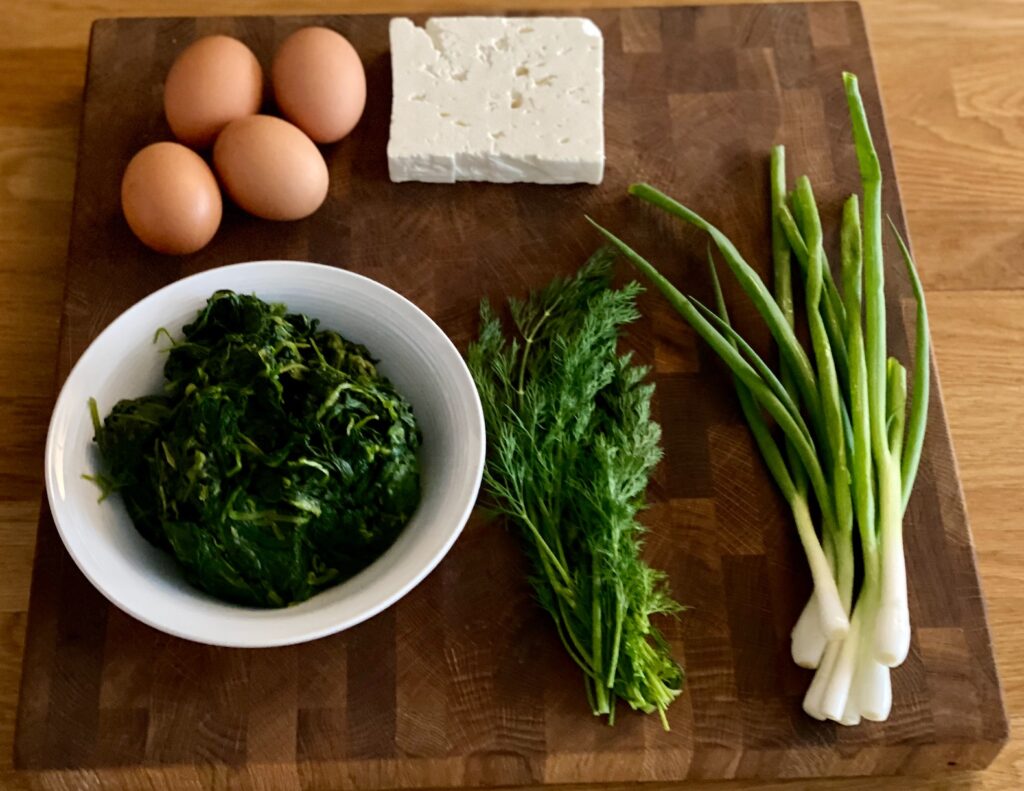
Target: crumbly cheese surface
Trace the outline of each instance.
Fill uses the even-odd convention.
[[[521,17],[446,17],[429,19],[423,28],[403,17],[390,20],[390,38],[394,94],[388,150],[389,171],[392,181],[456,182],[463,181],[563,183],[601,183],[604,167],[603,97],[603,38],[597,26],[586,18]]]

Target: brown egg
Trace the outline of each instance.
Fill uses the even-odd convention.
[[[134,156],[125,171],[121,187],[121,198],[124,215],[133,232],[145,244],[158,252],[170,254],[187,254],[197,251],[208,243],[218,229],[222,215],[222,199],[214,174],[204,160],[193,151],[177,143],[161,142],[145,147]]]
[[[171,66],[164,87],[164,107],[167,120],[177,140],[194,147],[205,148],[212,144],[220,130],[232,120],[257,113],[262,102],[263,76],[259,62],[251,50],[237,39],[221,35],[202,37],[182,51]]]
[[[273,61],[271,77],[275,98],[282,114],[318,143],[332,143],[348,135],[358,122],[363,112],[366,99],[366,82],[364,69],[358,54],[351,44],[337,32],[323,27],[307,27],[292,33],[280,46]]]
[[[296,126],[279,118],[263,115],[254,115],[231,122],[217,138],[213,152],[214,165],[227,193],[244,210],[259,217],[275,220],[296,220],[312,214],[325,200],[328,188],[328,169],[323,157],[313,142]]]

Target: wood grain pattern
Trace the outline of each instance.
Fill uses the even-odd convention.
[[[169,787],[178,787],[178,783],[195,781],[207,784],[245,784],[255,782],[255,778],[262,778],[265,782],[286,783],[295,783],[311,787],[328,786],[332,778],[336,778],[340,767],[330,762],[305,763],[297,770],[288,768],[275,770],[273,774],[264,774],[267,770],[261,766],[256,775],[251,768],[241,763],[232,767],[227,762],[223,765],[216,763],[187,770],[151,769],[141,773],[119,776],[116,772],[112,774],[108,771],[102,770],[97,774],[78,775],[74,774],[46,774],[40,776],[46,784],[58,787],[76,787],[81,780],[88,778],[93,780],[104,778],[111,782],[131,782],[127,778],[134,778],[138,782],[144,777]],[[668,365],[666,369],[678,373],[688,368],[692,372],[707,362],[694,353],[694,345],[691,340],[681,341],[670,337],[671,326],[664,332],[657,332],[659,323],[657,314],[652,322],[656,329],[656,338],[652,343],[655,359],[667,361]],[[929,628],[926,640],[920,641],[920,649],[926,664],[934,664],[939,673],[937,677],[939,687],[943,687],[951,676],[948,669],[955,664],[955,659],[958,651],[971,649],[957,647],[961,644],[944,631],[934,635]],[[730,554],[718,558],[719,578],[723,576],[722,568],[730,568],[728,575],[731,582],[728,586],[718,583],[731,592],[727,595],[722,594],[722,600],[732,603],[723,604],[727,622],[732,608],[738,608],[740,612],[749,607],[749,596],[744,595],[742,583],[744,576],[742,572],[758,573],[756,561],[753,567],[748,567],[746,556],[750,553],[744,550],[739,553],[739,562],[736,566],[735,557]],[[130,705],[118,705],[123,702],[116,700],[118,692],[108,691],[107,695],[115,695],[111,701],[114,705],[108,707],[112,713],[100,717],[100,728],[104,733],[113,734],[120,732],[127,734],[138,733],[145,713]],[[739,712],[734,705],[731,711],[723,711],[725,725],[722,728],[722,733],[733,733],[732,744],[741,744],[746,734],[760,734],[763,723],[767,721],[762,712],[759,718],[756,706],[743,705],[739,707]],[[478,761],[464,776],[475,777],[484,777],[486,782],[495,782],[497,776],[507,782],[517,781],[520,777],[530,777],[529,772],[521,767],[517,767],[514,760],[507,760],[508,756],[497,756]],[[297,721],[305,723],[301,727],[296,724],[296,729],[311,742],[318,735],[330,734],[330,727],[342,726],[334,732],[343,735],[350,730],[338,712],[332,712],[328,706],[328,712],[324,714],[317,712],[303,716],[302,709],[298,710]],[[822,23],[818,10],[813,8],[807,24],[810,34],[815,43],[825,42],[827,46],[849,46],[851,41],[848,29],[844,31],[836,26]],[[701,514],[713,509],[705,506],[702,512],[701,498],[683,497],[681,507],[678,502],[670,502],[671,510],[671,525],[688,524],[687,517],[691,522],[696,519],[695,524],[699,524]],[[448,761],[439,760],[430,762],[420,761],[422,768],[418,780],[404,776],[406,785],[426,782],[441,783],[452,782],[451,768]],[[640,20],[632,19],[630,33],[623,35],[623,41],[631,41],[629,48],[637,51],[629,54],[643,55],[648,48],[652,47],[649,20],[645,30],[642,15]],[[774,756],[769,756],[767,746],[756,758],[746,761],[747,768],[756,764],[764,775],[774,774],[771,769],[763,769],[773,765],[777,768],[792,760],[782,755],[776,750]],[[224,734],[222,748],[225,755],[238,755],[237,741],[240,730],[229,723],[223,727],[223,723],[212,731]],[[595,768],[595,774],[604,780],[627,779],[629,775],[617,775],[616,770],[621,771],[623,764],[613,754],[600,766]],[[722,772],[716,770],[717,766],[729,767],[728,749],[721,751],[721,745],[706,739],[709,746],[720,751],[716,756],[717,763],[711,760],[704,771],[711,773],[704,776],[721,776]],[[1015,322],[1011,299],[1009,303],[1003,302],[999,305],[1007,305],[1007,310],[997,314],[1000,323],[993,331],[990,327],[989,332],[999,330],[1011,332],[1020,328]],[[565,728],[559,728],[557,718],[550,718],[546,729],[548,741],[552,739],[552,731],[562,731],[562,737],[565,741],[567,748],[571,748],[575,739],[575,744],[586,744],[586,733],[579,738],[575,734],[571,737],[564,734]],[[659,738],[659,734],[642,732],[636,735],[620,733],[615,734],[616,745],[620,738],[632,746],[652,743]],[[567,698],[564,710],[567,715],[564,723],[567,727],[578,723],[578,701],[568,699],[571,690],[559,689],[557,693]],[[574,771],[574,763],[580,760],[568,750],[547,762],[553,767],[558,767],[559,772]],[[691,652],[698,657],[706,650],[695,637],[681,635],[681,639],[685,641],[686,659],[692,666]],[[811,173],[812,177],[816,175],[818,167],[827,167],[829,156],[827,152],[823,155],[819,152],[808,150],[806,152],[809,160],[813,158],[813,163],[809,163],[807,168]],[[104,645],[112,647],[118,644],[125,635],[119,636],[111,617],[119,615],[115,612],[107,619]],[[163,718],[172,717],[183,708],[173,699],[173,695],[162,694],[158,696],[164,701]],[[366,773],[358,776],[387,779],[387,775],[379,765],[369,767],[363,759],[359,764],[359,771]],[[724,443],[725,448],[731,448],[730,455],[735,455],[744,452],[736,448],[736,442],[741,441],[736,437],[728,438],[729,431],[724,431],[725,439],[708,439],[707,445],[712,446],[716,443]],[[746,61],[738,62],[736,68],[737,78],[748,71],[758,63],[758,58],[763,56],[756,53],[748,53]],[[328,666],[341,669],[341,674],[346,677],[345,660],[338,657],[337,647],[331,647],[331,655],[329,660],[320,659],[313,662],[319,666],[320,661],[329,661]],[[811,750],[805,751],[805,759],[819,766],[827,766],[829,750],[827,747],[824,751],[816,753]],[[689,711],[682,716],[693,716],[696,723],[699,716],[703,717],[709,712],[702,712],[695,698],[691,687],[691,699],[685,702]],[[617,222],[624,223],[628,222],[630,217],[635,221],[635,216],[626,211],[624,207],[611,207],[607,217],[616,216]],[[682,762],[667,760],[661,764],[668,767],[665,777],[677,777],[685,767]],[[259,729],[253,727],[253,722],[259,719],[253,717],[250,711],[245,729],[247,742],[251,739],[253,744],[258,744],[259,740],[255,735]],[[702,36],[713,35],[707,31],[722,27],[721,16],[711,15],[702,29]],[[763,688],[764,682],[763,675],[755,673],[753,677],[745,677],[742,683],[749,689]],[[98,684],[100,700],[104,700],[104,690],[113,690],[117,685],[106,678],[106,667],[103,671],[104,678]],[[980,374],[983,379],[991,372],[990,368],[978,370],[976,361],[971,357],[961,359],[965,367],[973,364],[973,369],[976,375]],[[131,744],[131,739],[121,742],[117,739],[108,737],[104,739],[98,739],[97,743],[112,744],[116,746],[103,748],[105,755],[109,749],[117,753],[116,744]],[[804,96],[798,96],[793,99],[797,107],[807,107],[809,102],[813,104],[813,89]],[[416,664],[414,659],[403,660],[414,664],[408,665],[400,663],[396,666],[422,667],[423,650],[430,656],[430,647],[428,643],[419,648],[420,664]],[[698,741],[701,728],[697,726],[690,729],[690,734],[683,734],[683,738],[688,745]],[[952,320],[961,304],[955,300],[948,303],[946,316],[950,318],[951,326],[958,326]],[[222,667],[221,672],[229,673],[250,673],[252,668],[241,668],[228,663]],[[141,696],[141,699],[146,699],[147,693],[152,699],[153,691],[146,693],[146,683],[143,679],[135,692],[129,692],[129,696]],[[17,618],[10,620],[15,637],[12,652],[20,652],[19,643],[17,636],[20,627]],[[537,269],[524,277],[524,282],[536,282],[546,268],[539,264]],[[447,749],[442,742],[432,741],[422,733],[415,737],[435,746],[427,749],[440,750]],[[444,238],[438,235],[436,239],[430,236],[431,228],[412,228],[412,232],[426,233],[433,244],[443,243]],[[657,140],[657,135],[663,133],[656,130],[637,130],[642,139]],[[487,689],[486,685],[469,674],[467,680],[473,689]],[[442,700],[449,692],[445,692],[443,682],[438,686],[435,681],[435,699]],[[70,605],[73,605],[79,592],[73,589],[61,598]],[[944,491],[942,502],[958,501],[958,493],[954,491]],[[689,563],[673,568],[673,578],[677,580],[684,570],[689,573]],[[396,700],[407,700],[418,699],[418,692],[411,687],[404,698],[396,695]],[[361,262],[366,268],[362,270],[380,277],[379,273],[373,271],[374,262],[368,259]],[[871,756],[870,751],[862,751],[860,757],[868,759],[861,762],[865,767],[870,760],[877,760],[877,756]],[[429,303],[431,296],[427,293],[411,295],[423,303]],[[917,754],[919,763],[935,756],[929,756],[927,750],[920,750]],[[915,679],[910,691],[919,691],[925,688],[919,685],[918,673],[914,671]],[[396,611],[396,622],[391,626],[399,635],[401,608]],[[145,668],[152,657],[138,657],[137,662],[139,668]],[[991,436],[992,430],[983,422],[978,424],[978,429],[984,437],[987,430]],[[203,657],[198,666],[206,672],[211,663],[207,657]],[[455,323],[466,320],[466,315],[451,315],[448,321]],[[683,487],[690,485],[683,476],[676,476],[677,480],[674,485]],[[565,260],[552,265],[567,267],[575,263],[566,255]],[[683,113],[682,118],[687,118],[685,101],[677,107],[677,112]],[[393,253],[401,253],[401,248],[396,244],[392,246],[386,246],[386,250]],[[990,337],[982,327],[978,327],[975,334],[983,338]],[[50,179],[54,178],[43,170],[37,174],[35,178]],[[720,663],[721,659],[713,659],[707,662],[707,667],[714,668]],[[682,393],[686,393],[685,386],[673,380],[677,379],[682,380],[687,377],[671,377],[677,387],[683,387]],[[723,742],[729,741],[726,735],[719,737],[717,730],[711,730],[715,737]],[[61,620],[76,626],[73,618],[65,614]],[[175,672],[180,672],[176,663],[170,666],[169,671],[172,677]],[[76,633],[72,636],[71,645],[76,647],[80,635]],[[899,766],[898,760],[889,757],[887,766]],[[962,519],[962,514],[954,507],[953,520]],[[249,759],[260,753],[252,751],[253,746],[247,746]],[[155,669],[150,668],[150,677],[155,672],[165,673],[164,667]],[[965,302],[964,307],[981,308],[979,304]],[[662,316],[661,327],[670,321],[671,316]],[[1010,459],[1014,458],[1012,447],[1007,446],[1006,451]],[[157,642],[157,654],[168,649]],[[724,422],[734,422],[735,415],[728,414]],[[412,612],[408,616],[414,624],[418,613]],[[743,206],[744,211],[751,210],[764,211],[752,206]],[[41,563],[45,558],[44,546],[40,545]],[[766,734],[767,738],[760,738],[766,744],[771,744],[770,734]],[[728,725],[729,722],[739,723],[740,731]],[[424,748],[415,746],[407,748],[403,746],[403,750],[420,750]],[[110,305],[104,308],[111,311],[111,316],[118,310]],[[970,645],[971,640],[965,637],[962,643],[964,647]],[[535,243],[535,249],[541,252],[545,251],[542,245]],[[814,131],[802,131],[798,134],[812,136]],[[699,598],[705,595],[699,587],[695,589]],[[723,393],[718,384],[712,386],[712,390]],[[636,73],[642,78],[644,68],[640,67]],[[332,744],[332,739],[330,735],[324,740],[328,745]],[[937,330],[937,344],[941,344],[942,338]],[[877,763],[877,767],[883,767],[887,764],[883,760]],[[904,759],[911,752],[906,749],[902,751]],[[285,758],[264,758],[264,760],[289,760]],[[402,733],[401,729],[396,722],[395,733]],[[473,733],[469,733],[469,738],[483,738]],[[642,87],[642,79],[637,79],[636,87]],[[691,776],[702,776],[691,768]],[[452,720],[449,714],[444,721],[446,725]],[[462,618],[468,615],[459,609],[458,613]],[[615,749],[606,743],[601,745],[606,749]],[[464,707],[457,713],[464,714],[468,709]],[[223,714],[220,719],[231,719],[229,715]],[[121,675],[112,675],[110,679],[117,680]],[[688,79],[687,75],[678,75],[681,80]],[[424,286],[422,290],[428,293],[432,289]],[[615,215],[618,210],[624,211],[620,217]],[[502,774],[495,774],[495,767],[501,770]],[[425,305],[432,313],[435,309],[431,306]],[[681,140],[680,144],[689,144],[688,140]],[[947,626],[939,626],[938,630],[946,630]],[[713,131],[714,126],[708,126],[708,132]],[[649,134],[650,138],[642,138],[643,134]],[[998,376],[992,383],[999,384]],[[397,683],[398,690],[402,688],[402,683]],[[769,564],[776,562],[769,555],[770,560]],[[414,729],[407,728],[405,732],[409,733]],[[778,586],[773,586],[772,591],[778,590]],[[138,626],[129,622],[128,627]],[[335,748],[327,747],[328,753]],[[397,651],[399,657],[405,652]],[[436,310],[445,310],[442,305]],[[735,685],[737,682],[734,678],[731,683]],[[1008,378],[1013,371],[1007,371]],[[936,726],[934,731],[938,732],[940,728]],[[104,728],[103,722],[110,723]],[[671,116],[673,124],[676,116]],[[652,550],[662,551],[652,546]],[[128,689],[136,689],[131,684]],[[483,723],[481,727],[487,727],[487,723]],[[543,623],[534,626],[543,627]],[[466,584],[460,581],[455,584]],[[625,20],[622,28],[626,28]],[[368,244],[365,240],[360,244]],[[933,314],[935,310],[933,298]],[[670,547],[663,551],[671,551]],[[699,179],[705,179],[703,174]],[[381,244],[378,238],[376,244]],[[964,331],[969,326],[963,326]],[[676,501],[681,498],[671,498]],[[511,552],[511,546],[506,549]],[[717,689],[713,684],[711,689]],[[823,104],[819,98],[819,105]],[[951,333],[949,337],[956,337]],[[212,665],[216,668],[216,661]],[[87,693],[87,697],[94,693]],[[395,717],[400,721],[402,717]],[[272,743],[275,739],[268,739]],[[699,377],[690,377],[691,380]],[[658,776],[652,773],[651,777]],[[323,643],[329,644],[330,640]],[[528,280],[532,276],[534,280]],[[118,674],[124,671],[118,670]],[[678,705],[676,711],[680,711]],[[279,745],[274,749],[280,749]],[[345,758],[348,763],[352,762]],[[994,421],[995,417],[990,415]],[[936,781],[942,783],[947,781]],[[837,165],[837,170],[841,170]],[[719,727],[716,723],[715,728]]]

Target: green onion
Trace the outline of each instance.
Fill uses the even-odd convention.
[[[907,368],[887,354],[885,280],[882,240],[882,176],[855,76],[843,74],[864,198],[852,194],[843,206],[840,240],[840,289],[828,265],[820,216],[810,181],[802,176],[791,193],[786,190],[784,148],[772,148],[770,167],[773,288],[767,286],[725,234],[697,213],[647,184],[634,184],[629,193],[705,232],[764,321],[780,350],[777,375],[732,326],[713,260],[709,260],[715,303],[714,311],[677,289],[644,257],[610,231],[593,224],[660,291],[732,372],[740,407],[767,468],[790,507],[815,587],[791,634],[791,653],[797,664],[818,669],[802,703],[808,715],[849,725],[888,718],[892,701],[890,668],[901,664],[909,649],[910,633],[902,520],[918,468],[927,420],[930,371],[928,324],[923,290],[906,243],[896,234],[917,306],[913,384],[908,393]],[[810,342],[809,354],[796,337],[792,259],[799,263]],[[854,577],[859,555],[862,582],[854,596]]]
[[[890,451],[886,428],[887,403],[886,342],[886,317],[881,213],[882,187],[881,171],[856,77],[848,72],[843,75],[864,196],[864,274],[865,334],[869,415],[872,448],[878,485],[878,514],[881,549],[881,590],[874,632],[874,650],[879,661],[891,667],[900,665],[909,651],[910,631],[902,531],[903,497],[900,464]]]
[[[732,242],[720,231],[697,214],[651,186],[643,183],[631,185],[628,192],[706,231],[719,250],[732,272],[758,309],[779,346],[781,355],[792,369],[797,386],[806,403],[813,423],[818,424],[821,418],[813,371],[807,355],[797,339],[794,331],[758,274],[744,259]]]
[[[930,385],[930,355],[928,318],[923,288],[908,247],[890,217],[889,221],[903,257],[917,306],[914,374],[913,381],[913,396],[907,421],[907,431],[901,464],[901,480],[904,497],[903,508],[906,509],[917,472],[925,432]]]

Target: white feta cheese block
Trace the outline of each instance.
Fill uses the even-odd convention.
[[[403,17],[390,20],[390,40],[393,75],[393,104],[387,153],[391,180],[451,183],[458,181],[529,182],[550,184],[601,183],[604,169],[603,82],[603,39],[599,29],[590,19],[542,17],[446,17],[429,19],[423,28]]]

